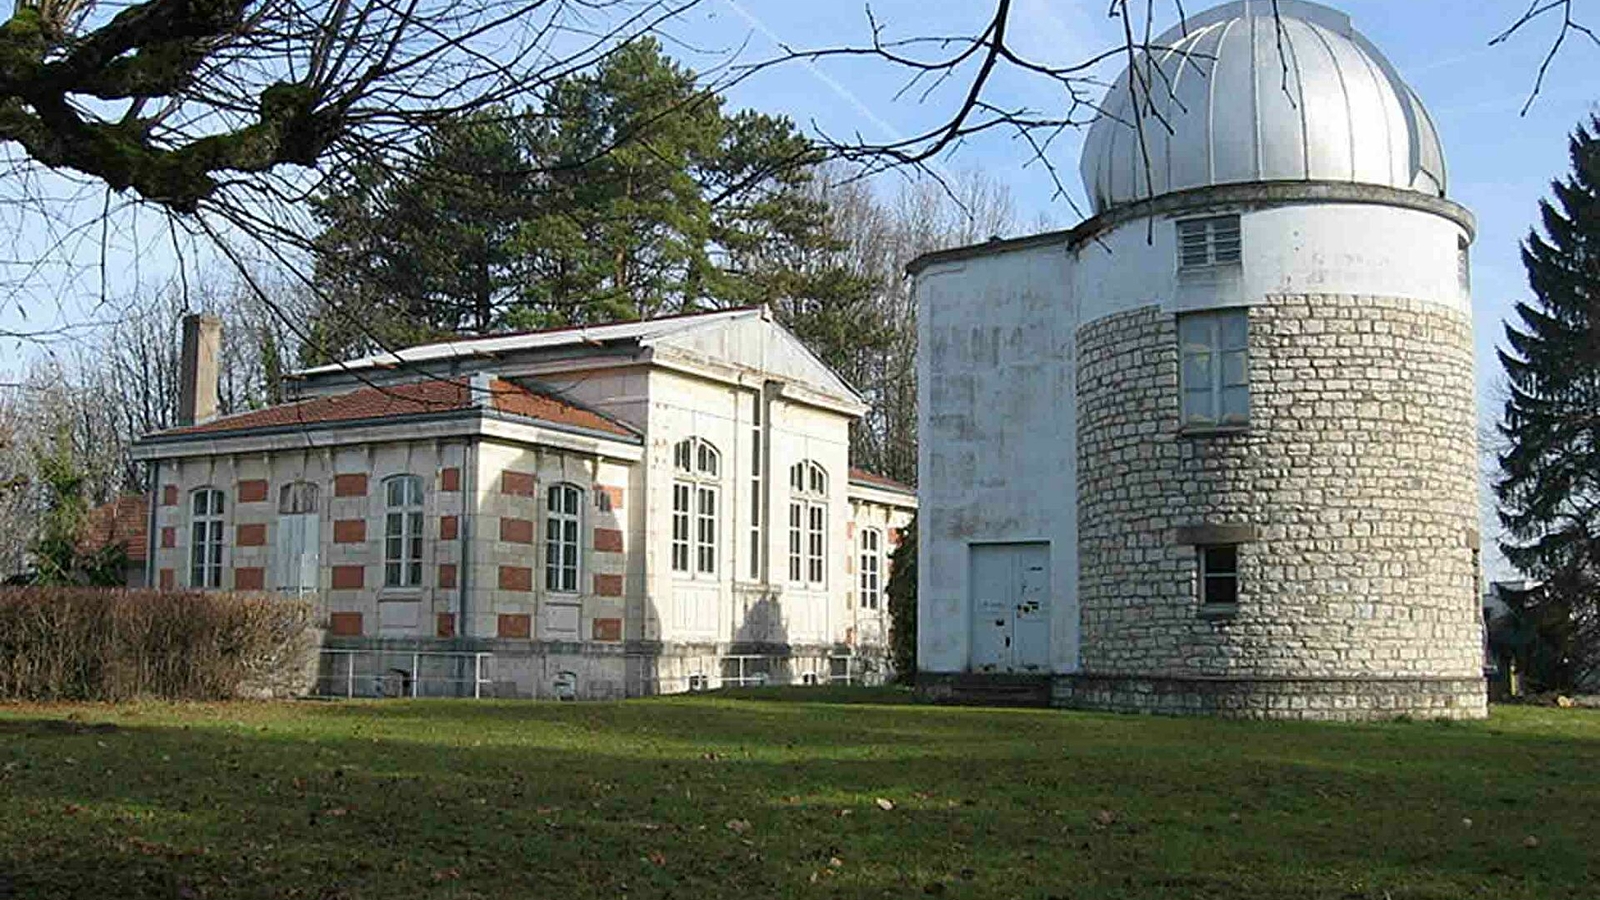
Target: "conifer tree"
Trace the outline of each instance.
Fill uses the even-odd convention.
[[[1540,202],[1544,235],[1532,231],[1523,247],[1523,259],[1535,300],[1516,305],[1520,325],[1506,325],[1508,348],[1499,354],[1511,387],[1500,428],[1509,445],[1499,460],[1502,473],[1495,486],[1500,518],[1508,535],[1501,545],[1511,563],[1542,586],[1528,600],[1545,608],[1543,614],[1567,618],[1573,627],[1562,631],[1569,646],[1558,649],[1574,681],[1600,671],[1600,116],[1576,130],[1571,141],[1572,175],[1553,184],[1554,200]]]

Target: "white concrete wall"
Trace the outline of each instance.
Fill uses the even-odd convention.
[[[969,663],[969,546],[975,543],[1050,542],[1053,601],[1051,624],[1052,666],[1065,673],[1077,666],[1078,611],[1076,603],[1077,551],[1074,334],[1077,322],[1068,290],[1070,274],[1062,247],[1049,246],[928,268],[918,276],[919,330],[919,504],[919,667],[930,672],[965,672]]]
[[[770,497],[764,532],[768,579],[752,580],[749,568],[752,499],[753,427],[757,389],[718,383],[673,371],[655,370],[649,374],[650,410],[647,464],[643,475],[648,502],[645,535],[646,601],[648,638],[681,642],[781,641],[792,643],[820,643],[844,639],[848,549],[848,416],[776,398],[769,405],[769,468],[762,481]],[[671,571],[673,448],[680,440],[697,436],[712,443],[721,452],[718,571],[715,576]],[[789,466],[806,458],[818,461],[830,474],[830,502],[827,588],[815,591],[787,582],[787,523]]]
[[[1256,304],[1269,294],[1321,293],[1402,298],[1438,303],[1470,316],[1470,296],[1458,278],[1458,244],[1468,236],[1458,224],[1427,212],[1371,205],[1328,203],[1268,208],[1221,207],[1123,223],[1069,253],[1064,244],[1001,250],[987,256],[932,264],[918,275],[921,545],[919,551],[919,666],[930,672],[965,672],[969,662],[968,555],[974,543],[1050,541],[1053,594],[1052,661],[1057,672],[1075,672],[1078,666],[1076,400],[1076,331],[1082,324],[1155,303],[1168,312]],[[1229,271],[1178,273],[1176,220],[1240,212],[1244,262]]]
[[[1463,291],[1457,273],[1458,241],[1467,236],[1460,226],[1440,216],[1415,210],[1372,205],[1330,203],[1259,209],[1224,207],[1127,222],[1084,244],[1071,255],[1067,295],[1078,299],[1080,324],[1153,303],[1171,311],[1252,304],[1270,294],[1325,293],[1412,299],[1445,304],[1470,316],[1470,295]],[[1226,213],[1240,213],[1244,261],[1233,272],[1210,275],[1177,272],[1176,221]]]

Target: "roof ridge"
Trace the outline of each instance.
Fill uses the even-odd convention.
[[[566,332],[579,333],[590,330],[631,325],[641,325],[719,316],[733,316],[761,311],[767,307],[764,303],[717,309],[699,310],[654,317],[572,325],[551,326],[544,328],[465,336],[414,344],[360,357],[296,370],[292,376],[303,376],[308,373],[333,374],[353,368],[378,368],[388,366],[401,366],[409,363],[400,355],[410,352],[460,346],[464,348],[482,342],[561,334]]]

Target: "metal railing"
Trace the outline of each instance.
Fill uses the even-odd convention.
[[[349,698],[395,697],[470,697],[480,700],[486,693],[493,694],[493,672],[494,654],[485,652],[388,651],[361,649],[322,649],[315,692],[320,696]]]

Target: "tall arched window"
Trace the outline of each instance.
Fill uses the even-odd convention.
[[[273,565],[275,585],[279,591],[287,593],[304,593],[316,590],[320,551],[320,535],[318,509],[319,487],[311,482],[296,482],[281,486]]]
[[[671,566],[673,571],[698,575],[715,575],[717,571],[717,549],[720,464],[720,453],[712,444],[698,437],[679,441],[674,448],[675,479],[673,489]]]
[[[883,545],[882,532],[874,528],[862,529],[859,536],[860,550],[859,568],[860,580],[860,606],[865,609],[874,610],[879,609],[882,595]]]
[[[826,579],[826,551],[828,475],[818,463],[808,460],[792,465],[790,472],[789,551],[789,573],[791,581],[817,586],[825,585]]]
[[[578,593],[580,583],[580,541],[583,491],[570,484],[555,484],[547,492],[546,551],[546,588],[553,593]]]
[[[191,549],[190,588],[220,588],[223,561],[225,501],[223,491],[212,488],[200,488],[191,493]]]
[[[422,568],[423,490],[421,477],[413,475],[397,475],[384,480],[384,492],[386,509],[384,558],[385,566],[385,585],[389,587],[415,587],[421,584]]]

